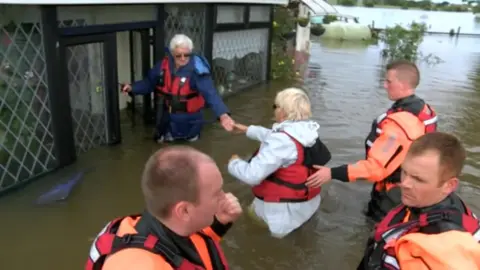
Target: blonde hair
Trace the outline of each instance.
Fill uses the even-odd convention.
[[[305,120],[312,116],[310,100],[308,96],[303,90],[296,88],[287,88],[277,93],[275,100],[275,105],[282,109],[286,115],[286,120],[290,120],[294,121]]]

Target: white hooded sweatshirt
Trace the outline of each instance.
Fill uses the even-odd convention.
[[[260,141],[261,145],[257,154],[250,162],[240,159],[235,159],[229,162],[228,166],[228,170],[230,174],[239,180],[251,186],[256,186],[281,167],[287,167],[293,164],[297,159],[297,151],[295,143],[289,136],[279,131],[284,131],[294,138],[305,147],[310,147],[314,145],[318,137],[319,124],[313,121],[308,120],[306,121],[286,121],[274,124],[271,130],[260,126],[249,126],[246,133],[248,138]],[[321,200],[321,196],[319,195],[309,201],[292,203],[288,202],[265,202],[257,198],[255,198],[251,206],[257,216],[263,220],[268,226],[270,231],[274,237],[282,238],[299,227],[312,217],[319,207]]]

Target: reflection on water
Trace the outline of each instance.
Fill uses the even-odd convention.
[[[377,41],[362,41],[342,40],[342,41],[331,39],[321,39],[320,37],[316,37],[312,39],[312,42],[321,42],[322,46],[322,48],[335,49],[346,49],[356,51],[360,51],[364,50],[370,46],[371,45],[375,45],[371,42],[379,42]]]
[[[132,128],[129,121],[125,119],[122,144],[114,147],[97,149],[82,156],[78,163],[31,185],[22,191],[0,199],[0,210],[4,215],[0,239],[11,246],[0,254],[1,269],[53,269],[73,269],[80,269],[86,259],[91,238],[97,234],[107,220],[117,216],[141,211],[143,202],[140,194],[139,181],[143,166],[149,155],[160,147],[150,141],[151,130],[137,126]],[[368,199],[370,185],[362,182],[351,184],[332,182],[322,190],[322,207],[309,223],[282,240],[270,238],[266,230],[245,215],[234,226],[223,242],[227,256],[235,269],[354,269],[359,261],[369,229],[361,212]],[[390,105],[382,87],[382,61],[379,56],[380,47],[373,45],[355,45],[344,43],[313,43],[310,69],[305,82],[314,105],[314,117],[321,125],[320,135],[332,151],[332,166],[354,161],[363,157],[363,141],[372,119]],[[480,185],[480,146],[478,134],[480,127],[480,113],[477,109],[480,105],[480,52],[479,39],[461,38],[456,42],[445,37],[426,37],[422,48],[438,55],[446,62],[431,68],[420,64],[422,76],[418,94],[428,100],[435,108],[440,116],[440,129],[460,136],[470,153],[463,180]],[[245,207],[253,198],[248,187],[237,182],[226,173],[226,165],[231,154],[248,155],[259,145],[243,136],[227,134],[218,124],[206,128],[201,140],[191,144],[211,155],[217,162],[225,176],[225,189],[237,195]],[[288,85],[275,83],[270,86],[252,90],[233,97],[227,101],[237,121],[247,124],[271,125],[272,112],[271,105],[276,91]],[[67,204],[41,208],[33,206],[32,202],[37,195],[61,179],[77,171],[92,167],[93,171],[88,173]],[[464,182],[458,192],[480,214],[479,190],[477,186]]]

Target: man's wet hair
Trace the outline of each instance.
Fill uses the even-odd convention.
[[[415,140],[410,147],[407,156],[419,156],[428,152],[433,151],[439,154],[439,164],[442,179],[449,179],[453,177],[459,177],[463,168],[466,158],[466,151],[459,139],[453,135],[441,132],[435,132],[431,133],[428,133]]]
[[[166,218],[170,215],[171,209],[175,204],[181,201],[186,201],[196,203],[199,197],[198,182],[199,174],[198,176],[199,167],[202,162],[214,162],[211,158],[205,154],[189,146],[173,146],[160,149],[150,157],[145,166],[142,177],[141,186],[145,201],[146,208],[150,213],[158,218]]]
[[[411,88],[414,89],[419,85],[420,79],[420,73],[418,68],[416,64],[412,62],[405,60],[397,60],[388,64],[386,68],[387,71],[391,70],[395,70],[398,80],[408,83]]]

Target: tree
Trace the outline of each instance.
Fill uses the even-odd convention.
[[[383,56],[389,60],[393,60],[402,59],[414,62],[418,61],[418,60],[427,62],[429,64],[439,64],[442,60],[433,54],[429,54],[425,56],[419,51],[419,47],[423,40],[427,28],[424,23],[419,23],[413,22],[407,27],[402,27],[401,25],[397,25],[394,27],[387,27],[380,37],[380,40],[385,44],[385,48],[382,52]]]

